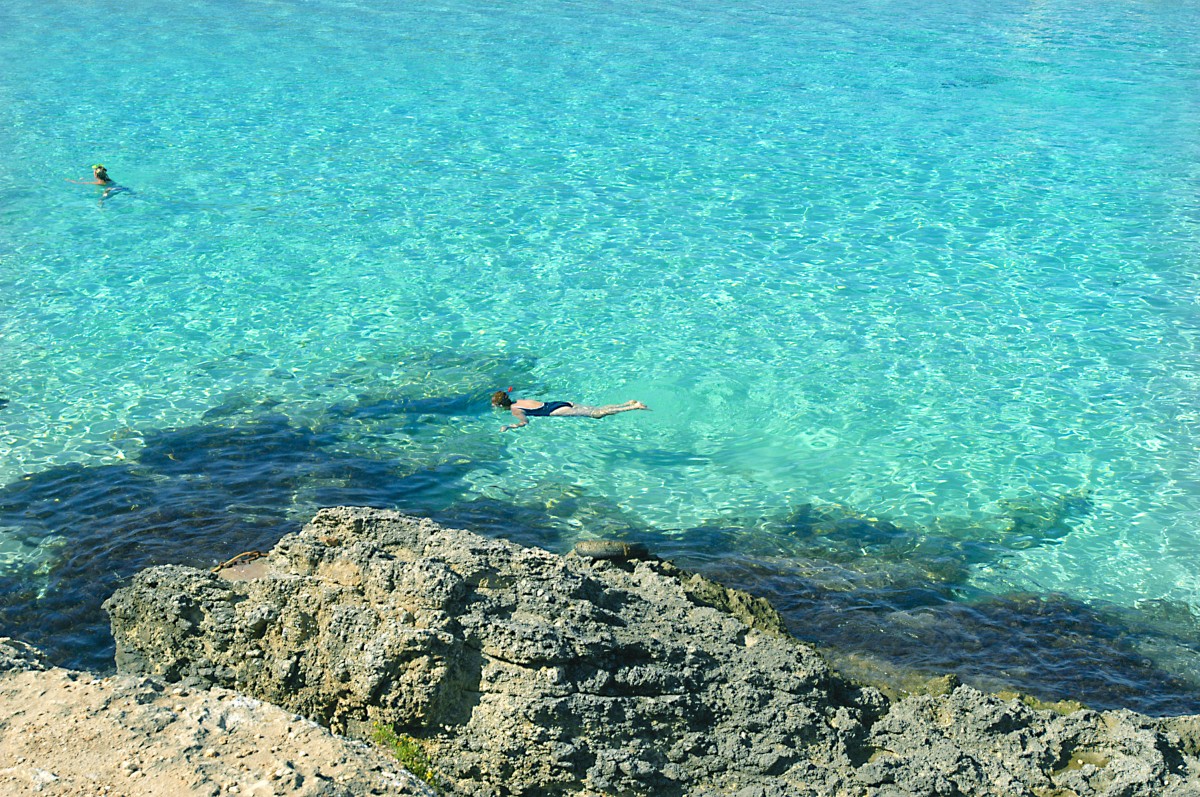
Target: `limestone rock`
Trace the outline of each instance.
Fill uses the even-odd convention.
[[[300,533],[283,538],[251,579],[233,580],[186,568],[162,567],[143,572],[109,601],[119,671],[238,690],[348,732],[385,724],[420,738],[451,793],[466,795],[854,795],[1013,795],[1186,794],[1198,784],[1194,745],[1159,721],[1125,713],[1056,715],[959,687],[942,695],[910,698],[889,706],[880,692],[841,679],[812,650],[784,634],[777,614],[761,601],[687,574],[654,558],[617,560],[563,557],[380,510],[339,508],[321,511]]]
[[[369,795],[434,795],[394,759],[361,743],[338,737],[312,722],[277,707],[223,689],[195,690],[136,675],[97,678],[88,674],[39,666],[28,645],[0,638],[0,661],[22,661],[32,666],[17,666],[0,673],[0,794],[10,797],[29,795],[115,795],[149,797],[232,794],[269,796],[362,797]]]

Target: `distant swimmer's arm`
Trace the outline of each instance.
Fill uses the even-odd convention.
[[[511,409],[512,415],[518,419],[520,423],[503,426],[501,428],[501,432],[511,429],[522,427],[528,424],[527,418],[522,410],[514,406]]]

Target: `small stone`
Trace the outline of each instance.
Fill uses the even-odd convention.
[[[41,786],[58,780],[58,777],[49,771],[38,768],[34,768],[33,773],[33,780],[39,791],[40,791]]]

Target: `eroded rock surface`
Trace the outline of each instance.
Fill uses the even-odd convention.
[[[198,690],[137,676],[102,677],[44,666],[39,653],[20,642],[0,638],[0,793],[8,797],[27,795],[75,797],[181,797],[221,795],[339,797],[434,794],[391,758],[361,743],[338,737],[324,728],[273,705],[223,689]]]
[[[379,510],[341,508],[321,511],[301,532],[284,538],[246,581],[173,566],[147,570],[109,600],[119,671],[229,688],[272,702],[344,732],[359,733],[379,722],[421,738],[450,792],[467,795],[895,795],[1200,795],[1191,719],[1159,721],[1124,712],[1060,716],[960,687],[943,696],[914,697],[889,706],[878,690],[857,687],[834,674],[814,652],[782,633],[778,617],[763,603],[654,560],[609,561],[558,556]]]

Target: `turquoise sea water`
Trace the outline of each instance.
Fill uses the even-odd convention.
[[[292,529],[320,504],[359,503],[400,508],[562,550],[581,535],[625,534],[773,598],[805,638],[926,670],[955,669],[980,681],[1154,711],[1200,710],[1200,406],[1200,48],[1200,6],[1169,0],[838,3],[788,2],[200,2],[10,0],[0,14],[0,486],[0,631],[30,638],[66,662],[101,667],[111,654],[98,601],[136,568],[160,561],[217,562]],[[502,436],[486,394],[513,385],[516,395],[599,404],[640,398],[654,409],[596,421],[544,421]],[[100,161],[128,191],[98,203],[98,189],[70,184]]]

